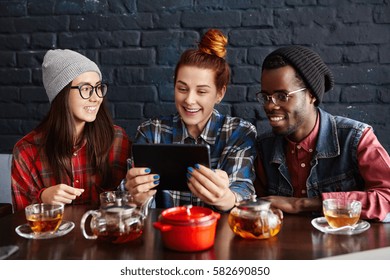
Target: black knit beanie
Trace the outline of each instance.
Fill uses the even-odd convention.
[[[318,106],[321,102],[323,98],[324,93],[330,90],[334,85],[334,78],[332,73],[317,53],[310,49],[302,46],[289,46],[287,47],[279,48],[267,56],[267,57],[278,55],[284,58],[288,63],[292,65],[302,78],[307,86],[308,86],[316,98],[315,106]]]

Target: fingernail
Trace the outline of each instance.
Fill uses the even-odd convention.
[[[159,175],[155,175],[154,174],[153,179],[157,179],[156,180],[160,178],[160,176]]]
[[[193,176],[189,173],[186,174],[187,178],[188,179],[189,179]]]
[[[187,169],[189,173],[191,173],[195,170],[191,167],[187,167],[189,168]]]
[[[196,164],[194,165],[196,169],[200,169],[200,165],[198,164]]]
[[[153,185],[158,185],[159,184],[159,180],[152,182],[155,184]]]
[[[150,173],[151,171],[151,169],[150,168],[146,168],[145,171],[145,173]]]

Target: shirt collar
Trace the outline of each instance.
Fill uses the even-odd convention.
[[[72,150],[73,154],[75,152],[81,151],[80,150],[86,146],[87,140],[85,139],[83,139],[80,145],[73,146]]]
[[[199,137],[201,139],[205,142],[210,145],[214,145],[217,137],[218,129],[218,124],[221,120],[223,116],[215,109],[214,109],[209,119]],[[185,143],[186,139],[190,139],[193,141],[193,137],[189,134],[185,124],[182,120],[179,114],[176,114],[173,119],[173,143]]]
[[[286,137],[286,139],[288,143],[288,148],[291,149],[295,149],[295,146],[298,145],[306,151],[309,152],[313,152],[315,148],[319,131],[320,115],[317,111],[317,116],[315,125],[311,132],[300,142],[294,142],[290,140]]]

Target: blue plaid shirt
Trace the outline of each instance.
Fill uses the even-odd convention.
[[[138,128],[134,143],[156,143],[169,144],[173,143],[192,144],[208,144],[210,148],[211,168],[224,170],[228,174],[230,183],[230,188],[240,199],[248,199],[251,195],[255,193],[253,183],[255,176],[253,165],[256,154],[255,140],[256,138],[256,129],[252,124],[240,118],[221,115],[217,110],[214,110],[204,129],[198,139],[194,139],[188,132],[185,125],[182,121],[179,114],[158,118],[151,119],[141,124]],[[163,193],[163,205],[158,205],[158,207],[166,208],[171,207],[188,204],[204,206],[204,203],[198,198],[189,192],[171,191],[164,190]]]

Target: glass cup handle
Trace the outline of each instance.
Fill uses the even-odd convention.
[[[92,215],[93,217],[96,213],[96,211],[94,210],[90,210],[83,214],[80,224],[80,225],[83,235],[86,239],[97,239],[97,236],[95,235],[88,235],[86,231],[85,225],[86,219],[87,221],[88,216]]]

